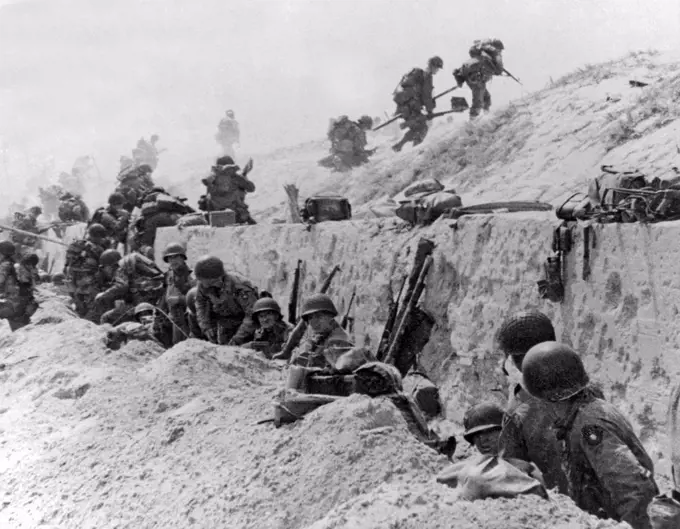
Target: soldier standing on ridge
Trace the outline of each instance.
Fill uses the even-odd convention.
[[[130,215],[124,208],[125,204],[125,197],[119,193],[113,193],[108,198],[108,206],[99,208],[94,212],[91,222],[101,224],[107,231],[107,236],[110,240],[111,244],[110,246],[115,248],[119,243],[124,245],[127,239]]]
[[[194,273],[198,283],[196,298],[196,314],[198,323],[205,337],[213,343],[224,345],[243,345],[255,329],[252,314],[254,305],[258,298],[257,289],[250,283],[226,272],[222,261],[214,256],[204,256],[197,261],[194,268]]]
[[[10,241],[0,241],[0,319],[6,319],[10,325],[10,329],[14,331],[26,324],[23,317],[23,311],[25,304],[20,293],[20,287],[15,267],[15,260],[16,249],[14,244]]]
[[[471,59],[467,61],[460,67],[453,71],[453,75],[459,88],[466,82],[472,92],[472,103],[469,113],[471,120],[475,119],[482,109],[487,113],[491,105],[491,96],[486,86],[492,79],[494,75],[500,76],[504,71],[502,56],[503,44],[499,39],[487,39],[482,41],[475,41],[469,51]]]
[[[240,143],[240,129],[238,121],[235,118],[234,110],[227,110],[223,119],[218,123],[218,131],[215,137],[217,141],[222,147],[224,156],[236,157],[233,145],[236,143]]]
[[[329,357],[340,356],[333,353],[333,349],[338,349],[343,352],[354,346],[349,336],[342,328],[335,318],[339,313],[330,297],[324,294],[313,294],[304,301],[301,310],[301,317],[308,323],[310,330],[307,337],[293,353],[291,360],[292,364],[308,367],[328,367],[328,362],[325,355],[329,353]]]
[[[404,121],[400,127],[409,129],[401,140],[391,148],[398,153],[408,141],[412,141],[414,146],[419,145],[426,137],[428,130],[428,116],[431,115],[436,105],[433,95],[433,76],[443,68],[443,60],[436,55],[428,60],[427,69],[415,68],[401,78],[399,86],[395,92],[393,99],[397,106],[396,112]],[[424,107],[426,115],[421,112]]]
[[[579,355],[568,346],[555,342],[544,342],[531,348],[525,356],[522,367],[523,385],[531,395],[547,403],[555,419],[553,431],[561,447],[560,459],[567,476],[570,496],[581,509],[597,516],[626,522],[636,529],[651,529],[647,507],[659,491],[653,477],[653,463],[628,421],[616,408],[593,392],[589,379]]]

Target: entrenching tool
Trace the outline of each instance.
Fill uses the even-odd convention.
[[[452,110],[435,113],[428,116],[428,120],[441,116],[455,112],[461,112],[469,108],[466,100],[462,97],[453,97],[451,101],[452,106]],[[377,131],[401,118],[400,113],[375,128],[371,129],[373,132]],[[433,99],[435,100],[459,88],[455,86],[437,95]]]

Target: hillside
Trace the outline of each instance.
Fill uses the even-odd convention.
[[[474,123],[469,123],[466,115],[456,115],[452,122],[438,121],[423,144],[414,149],[408,146],[399,155],[391,151],[392,136],[379,132],[369,137],[369,143],[380,149],[368,164],[349,173],[331,173],[315,163],[327,154],[328,144],[322,141],[309,143],[256,158],[257,168],[251,176],[259,188],[250,198],[251,208],[263,222],[269,216],[283,216],[284,183],[297,183],[303,197],[320,192],[340,193],[349,197],[356,211],[371,216],[366,207],[397,194],[414,180],[433,177],[462,194],[464,204],[510,199],[555,202],[569,194],[583,190],[588,180],[599,173],[599,166],[604,163],[637,168],[662,177],[670,174],[672,165],[679,165],[677,139],[680,132],[680,63],[675,56],[650,52],[636,52],[613,62],[586,66],[553,82],[546,88],[499,108]],[[629,79],[650,83],[644,88],[630,87]],[[461,93],[470,99],[469,90],[465,89]],[[493,97],[494,86],[491,82],[490,89]]]

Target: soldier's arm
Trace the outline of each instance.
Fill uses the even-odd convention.
[[[499,452],[506,458],[520,459],[525,461],[529,461],[529,457],[523,437],[520,418],[513,413],[507,413],[503,419],[503,425],[499,440]]]
[[[258,299],[256,290],[252,287],[246,285],[239,287],[236,292],[237,300],[246,314],[239,328],[229,343],[229,345],[240,345],[250,340],[256,330],[256,326],[252,317],[253,306]]]
[[[204,294],[203,290],[199,287],[197,291],[195,303],[196,309],[196,316],[197,322],[201,330],[205,333],[215,328],[214,326],[211,315],[210,299]]]
[[[637,529],[646,529],[651,528],[647,507],[653,498],[658,492],[658,488],[650,471],[641,465],[636,457],[615,431],[606,423],[586,424],[579,433],[582,448],[601,485],[607,492],[618,517]]]
[[[122,270],[115,271],[116,272],[112,286],[110,287],[100,295],[100,299],[105,300],[117,300],[122,299],[129,293],[129,284],[127,274]]]
[[[4,292],[9,274],[8,263],[2,263],[0,266],[0,297],[4,297]]]

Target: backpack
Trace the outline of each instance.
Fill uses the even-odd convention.
[[[352,218],[351,206],[347,198],[337,195],[331,195],[327,196],[315,196],[308,198],[300,212],[303,220],[312,222],[335,221],[348,220]]]
[[[103,216],[106,211],[106,207],[100,207],[95,210],[88,224],[88,226],[94,224],[102,224],[102,220]]]
[[[431,223],[448,211],[454,208],[461,207],[462,203],[461,199],[455,192],[445,191],[438,191],[438,192],[416,195],[411,195],[411,198],[401,202],[395,213],[400,218],[414,225],[426,225]]]
[[[96,256],[90,254],[88,250],[88,239],[81,239],[73,242],[67,247],[66,254],[66,266],[73,269],[80,269],[80,271],[86,268],[91,268],[95,271],[96,267],[91,266],[85,267],[85,263],[91,258],[94,259]]]

